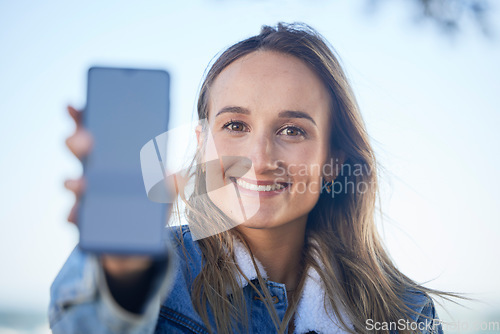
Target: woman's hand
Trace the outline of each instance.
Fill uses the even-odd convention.
[[[135,280],[150,268],[152,261],[148,256],[131,256],[125,257],[121,256],[103,255],[101,262],[108,277],[115,280],[122,281]],[[71,106],[67,107],[68,112],[74,121],[76,126],[74,133],[66,139],[66,144],[70,151],[81,161],[92,151],[93,140],[91,135],[84,127],[82,121],[82,111],[77,110]],[[78,224],[77,219],[77,214],[80,203],[80,199],[85,190],[85,180],[83,176],[77,179],[67,179],[64,184],[67,189],[74,193],[75,197],[75,202],[68,217],[68,221],[76,225]]]
[[[74,133],[66,139],[66,145],[73,154],[81,161],[91,152],[93,142],[91,134],[82,126],[82,112],[77,110],[71,106],[67,107],[68,112],[74,121],[76,126]],[[77,179],[67,179],[64,184],[66,188],[75,194],[75,202],[68,216],[68,221],[77,225],[77,214],[81,196],[85,189],[85,179],[81,177]]]

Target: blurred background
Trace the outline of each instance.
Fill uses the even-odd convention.
[[[431,288],[462,293],[478,300],[458,306],[444,301],[438,308],[439,316],[464,332],[482,332],[472,327],[482,325],[489,333],[500,332],[500,261],[500,178],[499,171],[500,78],[499,3],[495,1],[451,0],[259,0],[200,0],[171,2],[161,1],[41,1],[0,1],[0,242],[0,333],[48,333],[47,312],[50,285],[78,240],[77,229],[65,221],[74,199],[63,187],[64,179],[81,175],[81,166],[65,147],[64,140],[73,130],[73,124],[65,109],[67,103],[79,108],[85,107],[86,71],[91,65],[161,68],[169,69],[172,76],[171,127],[193,121],[198,89],[206,67],[216,54],[233,43],[258,33],[262,24],[302,21],[316,28],[337,51],[354,88],[382,169],[382,218],[378,222],[391,256],[404,273]],[[485,321],[496,322],[496,329],[484,327]]]

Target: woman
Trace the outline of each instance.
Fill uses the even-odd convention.
[[[434,292],[417,284],[398,271],[383,248],[374,224],[374,214],[377,191],[376,161],[353,94],[343,71],[331,50],[317,33],[307,26],[279,24],[276,28],[264,27],[260,34],[233,45],[216,60],[205,78],[198,101],[198,117],[205,122],[197,128],[198,151],[191,167],[195,188],[191,194],[179,194],[186,204],[186,216],[190,227],[172,228],[173,241],[167,262],[152,263],[149,259],[104,257],[100,261],[75,249],[52,287],[51,326],[55,332],[110,331],[133,333],[158,332],[232,333],[236,331],[255,333],[289,333],[441,332],[432,301],[427,294]],[[85,155],[91,146],[89,136],[79,126],[67,144],[78,157]],[[83,180],[69,182],[67,187],[79,195],[83,189]],[[79,114],[71,108],[71,113],[78,122]]]

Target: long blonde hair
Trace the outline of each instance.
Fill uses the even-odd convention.
[[[343,157],[342,164],[330,194],[322,193],[316,205],[308,216],[304,254],[304,273],[311,267],[318,271],[326,292],[325,302],[332,309],[346,331],[353,333],[368,333],[365,324],[368,318],[374,321],[397,321],[401,319],[409,319],[413,312],[404,301],[404,295],[413,290],[426,294],[436,292],[420,286],[401,273],[391,261],[380,240],[375,224],[375,206],[378,192],[376,160],[356,101],[346,76],[332,50],[315,30],[304,24],[280,24],[275,27],[264,26],[260,34],[244,40],[230,47],[218,57],[207,73],[201,88],[198,103],[198,119],[207,119],[210,88],[217,76],[233,61],[258,50],[267,50],[291,55],[303,61],[318,75],[329,92],[332,101],[331,114],[330,157]],[[198,241],[203,259],[202,270],[196,278],[192,290],[192,300],[194,305],[207,327],[220,333],[231,333],[235,327],[245,332],[245,324],[248,320],[243,294],[237,280],[238,273],[243,274],[235,261],[233,240],[237,231],[232,229]],[[211,226],[231,226],[229,218],[211,202],[206,193],[203,171],[200,167],[202,153],[200,149],[191,165],[195,186],[193,194],[187,198],[183,195],[188,223],[207,228]],[[298,302],[292,302],[284,318],[280,321],[270,301],[271,297],[262,277],[258,272],[258,279],[263,293],[247,278],[248,282],[264,300],[278,332],[284,332],[296,309]],[[208,308],[215,319],[210,324]],[[303,273],[299,289],[303,286],[305,278]],[[231,298],[227,296],[227,291],[232,291]],[[342,313],[346,314],[348,319],[341,318]],[[243,242],[245,237],[237,235]]]

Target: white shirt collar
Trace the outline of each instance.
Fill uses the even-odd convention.
[[[326,309],[324,301],[325,291],[324,286],[317,271],[311,267],[307,271],[307,276],[303,290],[297,309],[295,316],[295,333],[307,333],[312,331],[323,334],[334,334],[345,333],[340,324],[331,307],[328,302]],[[251,256],[241,242],[235,239],[234,251],[235,259],[243,274],[250,280],[257,279],[257,274]],[[265,269],[259,261],[255,259],[257,265],[260,273],[263,278],[268,279]],[[239,283],[243,289],[248,283],[243,276],[240,276]],[[342,313],[343,319],[348,320],[346,315]]]

